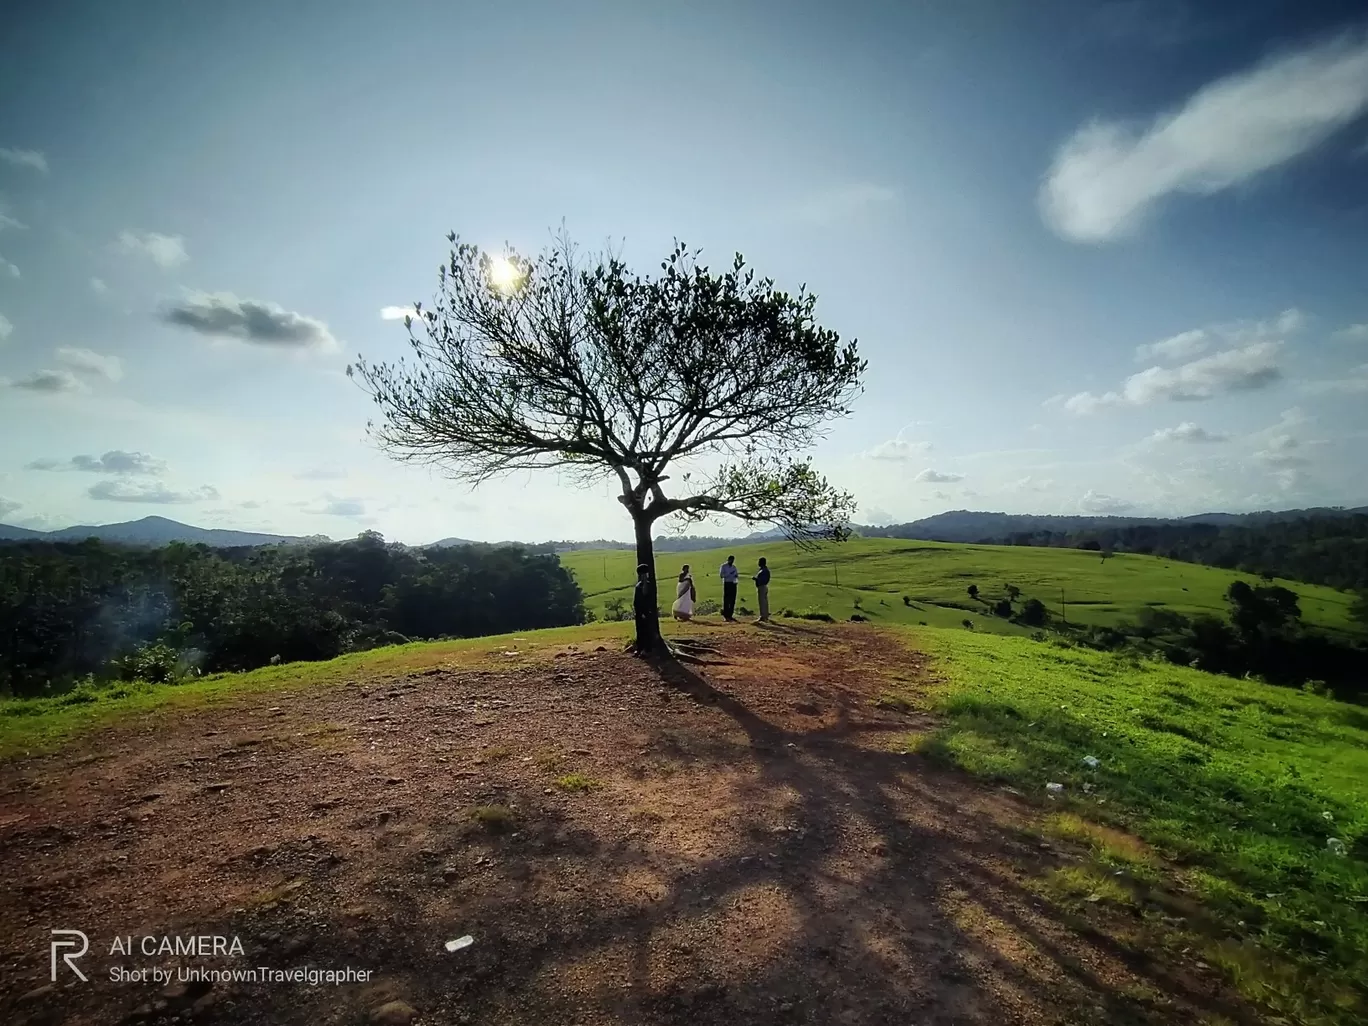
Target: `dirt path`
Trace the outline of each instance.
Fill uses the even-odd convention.
[[[1021,832],[1033,809],[899,752],[916,715],[875,707],[891,672],[914,680],[919,660],[873,629],[695,630],[719,644],[721,664],[667,679],[616,652],[568,652],[550,664],[480,672],[442,670],[255,697],[238,705],[158,717],[98,733],[69,751],[0,767],[0,1023],[208,1023],[753,1024],[1197,1022],[1221,1002],[1174,966],[1138,965],[1106,936],[1057,919],[1021,882],[1072,857]],[[241,981],[173,986],[110,981],[111,966],[365,969],[366,984]],[[142,936],[237,936],[241,957],[141,954]],[[83,984],[65,969],[49,984],[50,929],[81,929],[91,937]],[[114,938],[132,936],[133,954],[110,954]],[[443,942],[469,934],[474,944],[450,953]]]

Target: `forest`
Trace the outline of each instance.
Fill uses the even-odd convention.
[[[1354,591],[1368,591],[1368,514],[1337,517],[1311,517],[1251,526],[1225,526],[1165,523],[1137,525],[1099,530],[1022,532],[984,541],[1023,545],[1103,549],[1148,554],[1269,577],[1278,577]]]
[[[177,543],[158,548],[123,546],[91,539],[80,543],[20,542],[0,546],[0,695],[23,696],[54,693],[87,676],[169,680],[185,674],[248,669],[274,662],[327,659],[345,652],[414,639],[473,636],[581,623],[586,619],[582,592],[556,555],[513,546],[411,549],[368,531],[354,540],[314,545],[218,549]]]

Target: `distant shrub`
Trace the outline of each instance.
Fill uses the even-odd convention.
[[[1047,636],[1045,632],[1040,630],[1035,630],[1030,636],[1032,641],[1039,642],[1043,642],[1047,640]]]
[[[474,808],[471,812],[471,818],[491,833],[501,833],[510,829],[514,822],[514,814],[508,807],[501,805],[482,805]]]
[[[869,618],[858,613],[850,615],[850,622],[867,622]]]
[[[185,670],[179,652],[164,643],[153,643],[144,645],[113,662],[114,674],[120,679],[126,681],[144,681],[150,683],[171,683],[183,676]]]
[[[586,792],[597,786],[597,782],[579,772],[572,772],[562,776],[555,781],[555,786],[564,791],[573,793]]]
[[[834,623],[835,621],[832,615],[824,611],[816,610],[806,610],[793,614],[795,618],[814,621],[820,621],[830,623]]]
[[[721,605],[718,601],[710,599],[697,603],[694,610],[695,615],[707,615],[717,613],[721,610]]]
[[[1048,611],[1042,602],[1038,599],[1033,598],[1026,601],[1017,617],[1018,622],[1024,625],[1037,627],[1044,626],[1048,618]]]
[[[962,619],[962,624],[966,629],[973,630],[974,628],[974,624],[972,620],[968,618]]]
[[[923,626],[927,626],[928,625],[927,621],[921,620],[923,621],[919,621],[919,625]]]
[[[1005,619],[1012,617],[1014,611],[1011,602],[1007,599],[1002,599],[993,605],[993,614]]]
[[[1312,679],[1304,682],[1301,689],[1307,693],[1324,697],[1333,697],[1333,693],[1324,680]]]
[[[904,595],[903,594],[902,599],[904,605],[910,607],[912,603],[910,596]]]
[[[632,619],[633,614],[625,598],[616,595],[605,602],[604,620],[609,621],[622,621]]]

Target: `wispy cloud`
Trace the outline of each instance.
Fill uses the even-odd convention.
[[[380,315],[383,320],[391,321],[398,320],[402,321],[407,317],[413,317],[417,320],[418,314],[413,306],[385,306],[380,310]]]
[[[163,269],[171,269],[186,263],[189,257],[185,247],[183,235],[166,235],[155,232],[140,234],[124,230],[119,236],[114,245],[116,251],[125,255],[148,258]]]
[[[1205,329],[1193,329],[1157,342],[1139,345],[1136,350],[1136,359],[1165,361],[1191,359],[1206,350],[1210,343],[1210,335]]]
[[[220,498],[218,491],[211,486],[205,485],[186,491],[176,491],[158,483],[145,484],[119,479],[113,479],[99,482],[89,488],[86,494],[95,500],[125,503],[158,504],[184,504]]]
[[[53,394],[87,392],[88,388],[82,381],[69,371],[56,369],[43,369],[16,380],[0,379],[0,387],[9,387],[33,392]]]
[[[11,322],[1,314],[0,316],[0,342],[3,342],[9,338],[13,331],[13,326]]]
[[[205,335],[231,338],[261,345],[290,348],[315,347],[329,349],[336,348],[336,341],[322,321],[285,309],[273,303],[240,298],[230,293],[193,293],[185,300],[164,311],[162,317],[166,322],[185,327]]]
[[[1349,325],[1334,332],[1332,337],[1339,341],[1358,342],[1368,342],[1368,323],[1357,323]]]
[[[1186,421],[1176,426],[1157,430],[1149,437],[1148,441],[1159,444],[1173,442],[1192,444],[1213,443],[1226,441],[1228,436],[1208,430],[1191,421]]]
[[[0,274],[15,279],[19,279],[21,275],[20,269],[14,264],[0,255]]]
[[[1134,504],[1124,499],[1107,494],[1089,490],[1079,500],[1079,508],[1086,513],[1106,515],[1113,515],[1126,513],[1134,509]]]
[[[888,207],[898,200],[898,191],[888,187],[861,181],[831,188],[807,196],[792,208],[792,219],[816,225],[828,225],[842,223]]]
[[[166,463],[145,453],[111,449],[100,456],[76,455],[67,460],[48,458],[35,460],[26,465],[26,469],[45,471],[71,471],[120,475],[130,475],[159,476],[166,471]]]
[[[48,170],[48,164],[45,156],[42,152],[34,150],[0,147],[0,160],[13,166],[28,168],[45,174]]]
[[[0,517],[6,516],[22,507],[22,503],[0,496]]]
[[[1363,364],[1336,378],[1309,382],[1303,386],[1305,390],[1313,394],[1345,394],[1349,395],[1368,394],[1368,364]]]
[[[864,454],[867,458],[886,461],[906,461],[920,457],[930,450],[931,446],[930,442],[906,440],[900,437],[896,437],[880,443],[874,446]]]
[[[955,473],[943,472],[928,468],[923,470],[915,476],[914,480],[921,483],[951,483],[964,480],[964,475]]]
[[[93,292],[98,295],[106,295],[109,291],[109,287],[100,277],[91,277],[88,281]]]
[[[122,362],[118,357],[100,354],[86,348],[62,347],[56,351],[57,360],[76,371],[102,377],[111,382],[118,382],[123,376]]]
[[[1177,110],[1157,116],[1145,127],[1098,119],[1083,126],[1060,149],[1041,189],[1040,204],[1045,220],[1060,235],[1079,242],[1101,242],[1130,233],[1157,202],[1174,193],[1212,195],[1307,152],[1368,108],[1368,38],[1359,32],[1274,58],[1205,86]]]
[[[321,506],[306,509],[306,512],[322,515],[328,515],[346,517],[356,517],[365,516],[366,508],[364,501],[358,498],[343,498],[328,496]]]

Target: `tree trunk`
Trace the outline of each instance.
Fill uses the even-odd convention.
[[[637,615],[635,619],[636,633],[634,648],[639,655],[667,651],[661,634],[657,612],[659,601],[656,578],[652,533],[653,521],[638,513],[634,518],[637,565],[646,564],[650,569],[647,584],[649,616]]]

